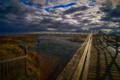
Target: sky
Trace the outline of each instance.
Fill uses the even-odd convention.
[[[105,30],[109,32],[120,32],[120,0],[0,0],[0,34],[19,33],[30,33],[49,32],[86,32],[84,33],[96,30],[101,30],[99,29]]]

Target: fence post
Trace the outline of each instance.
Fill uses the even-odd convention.
[[[25,75],[27,75],[27,58],[25,58]],[[27,50],[26,46],[24,51],[25,55],[27,55]]]
[[[118,53],[118,37],[116,35],[116,53],[115,57],[117,57]]]

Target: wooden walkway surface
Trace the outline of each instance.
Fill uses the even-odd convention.
[[[91,49],[91,53],[89,67],[88,76],[87,80],[120,80],[120,55],[115,56],[115,51],[114,51],[108,46],[106,44],[99,36],[94,36],[93,39],[93,44]]]
[[[80,76],[82,72],[84,73],[87,74],[85,73],[89,71],[86,71],[88,69],[88,65],[86,64],[86,68],[84,69],[86,69],[85,72],[83,72],[83,70],[82,70],[85,65],[84,66],[84,62],[85,60],[87,64],[88,62],[89,64],[89,57],[85,57],[88,55],[90,56],[90,49],[89,51],[90,48],[88,47],[92,47],[89,45],[91,45],[92,39],[92,34],[89,34],[87,38],[80,48],[79,48],[75,54],[67,65],[63,70],[59,76],[58,76],[56,80],[75,80],[79,79]]]
[[[115,57],[116,52],[112,50],[111,47],[106,44],[102,38],[98,35],[94,36],[92,36],[92,42],[89,43],[93,44],[91,46],[87,48],[88,50],[87,52],[90,52],[90,53],[91,54],[87,53],[83,53],[86,51],[86,47],[88,42],[89,42],[89,39],[86,39],[86,40],[81,47],[80,47],[71,60],[64,69],[61,73],[56,80],[120,80],[120,55],[117,55]],[[84,61],[83,61],[84,54],[87,54],[86,58],[84,58],[86,60]],[[88,55],[90,58],[91,59],[87,59]],[[83,66],[84,66],[83,69],[80,67]],[[89,48],[91,48],[91,50],[89,51]],[[88,62],[84,62],[87,61],[88,60]],[[81,68],[81,69],[77,69],[80,68]],[[82,71],[80,70],[82,69]],[[88,70],[85,70],[86,69]]]

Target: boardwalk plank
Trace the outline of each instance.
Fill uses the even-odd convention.
[[[115,59],[114,58],[115,52],[113,50],[112,51],[110,47],[105,44],[106,43],[101,41],[104,41],[98,37],[94,36],[92,48],[91,51],[92,49],[91,53],[90,64],[88,75],[88,80],[120,80],[120,56],[116,56],[118,57]],[[99,45],[97,44],[100,43]]]

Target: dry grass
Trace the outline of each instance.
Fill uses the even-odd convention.
[[[87,36],[85,35],[81,36],[72,36],[70,40],[70,41],[75,42],[83,43],[85,40]]]
[[[0,35],[0,60],[4,60],[9,58],[13,58],[19,56],[21,56],[25,54],[24,51],[25,47],[26,48],[28,49],[27,52],[28,57],[27,62],[27,76],[25,76],[24,72],[23,74],[24,70],[24,67],[22,68],[23,70],[20,70],[18,74],[18,70],[14,69],[13,71],[12,69],[11,75],[10,77],[9,75],[9,79],[12,80],[40,80],[41,78],[41,76],[39,68],[40,64],[39,62],[39,58],[37,53],[31,50],[30,49],[32,47],[35,40],[34,38],[37,36],[23,35],[8,35],[10,36],[6,35],[2,35],[1,37]],[[13,67],[15,67],[19,69],[18,67],[22,65],[24,65],[23,61],[17,61],[13,63],[12,63],[11,67],[8,68],[11,69]],[[16,73],[17,71],[17,75]]]
[[[47,79],[50,74],[51,74],[58,63],[56,62],[60,62],[58,61],[60,60],[55,57],[46,55],[42,54],[44,55],[39,55],[34,51],[31,50],[32,46],[33,48],[33,44],[36,40],[34,39],[40,36],[53,37],[71,37],[70,41],[76,42],[80,42],[80,43],[84,41],[85,40],[87,36],[85,35],[80,36],[82,35],[30,35],[26,34],[28,35],[0,35],[0,60],[6,59],[18,56],[24,55],[24,50],[25,48],[29,49],[27,51],[28,58],[27,61],[27,76],[26,76],[23,74],[24,70],[19,71],[19,75],[18,73],[17,75],[12,73],[12,75],[15,77],[8,76],[12,79],[10,80],[41,80],[41,76],[43,79],[43,80]],[[20,64],[23,65],[24,63],[19,62],[19,64],[13,64],[13,66],[16,66]],[[50,67],[48,66],[51,65]],[[47,70],[49,71],[46,71]]]

